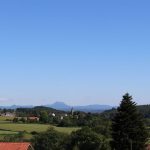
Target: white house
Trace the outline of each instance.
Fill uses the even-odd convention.
[[[52,113],[52,116],[55,117],[56,116],[55,113]]]

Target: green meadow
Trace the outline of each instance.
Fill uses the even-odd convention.
[[[69,127],[58,127],[50,125],[38,124],[30,124],[14,123],[0,123],[0,130],[10,131],[17,132],[21,131],[25,131],[29,133],[33,131],[40,132],[45,131],[50,127],[52,127],[56,130],[60,132],[61,132],[69,134],[73,131],[75,131],[79,128]]]
[[[64,133],[69,134],[73,131],[75,131],[79,129],[80,128],[72,127],[58,127],[51,125],[45,124],[47,125],[43,124],[30,124],[16,123],[12,123],[12,121],[8,121],[6,120],[11,120],[14,118],[8,117],[0,117],[0,139],[1,139],[6,135],[12,135],[16,134],[21,131],[25,131],[27,134],[27,138],[31,138],[32,137],[31,132],[35,131],[37,132],[41,132],[45,131],[50,127],[52,127],[57,131]]]

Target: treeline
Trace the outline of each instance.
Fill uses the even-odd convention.
[[[66,113],[64,111],[60,111],[55,109],[43,106],[37,106],[33,108],[17,108],[15,112],[17,117],[28,117],[35,116],[39,117],[42,111],[48,112],[46,113],[48,114],[52,113],[59,114]]]
[[[139,105],[141,106],[137,106],[137,108],[142,115],[143,113],[144,118],[149,118],[150,120],[150,105]]]
[[[150,127],[150,105],[138,105],[140,106],[136,106],[137,110],[144,118],[144,120],[143,120],[146,125],[146,126]],[[110,109],[112,110],[107,110],[102,113],[101,112],[101,116],[103,116],[103,117],[108,119],[111,120],[114,118],[117,112],[117,109],[115,108]]]
[[[39,123],[53,124],[57,126],[64,127],[68,127],[75,126],[73,127],[79,126],[79,127],[83,126],[87,126],[92,127],[99,125],[103,125],[110,124],[110,121],[101,115],[102,114],[96,113],[87,113],[79,111],[71,112],[71,111],[69,112],[61,111],[46,107],[40,106],[32,108],[20,108],[16,109],[16,116],[20,118],[19,119],[15,118],[14,121],[14,122],[19,121],[25,122],[25,118],[24,120],[23,117],[30,117],[34,116],[35,117],[39,117]]]
[[[85,113],[79,112],[75,112],[74,115],[69,115],[71,116],[66,117],[58,123],[58,126],[64,127],[75,126],[80,126],[78,127],[86,126],[90,127],[101,126],[106,126],[111,124],[111,121],[103,117],[99,114]]]
[[[138,111],[142,114],[144,118],[149,118],[150,120],[150,105],[138,105],[140,106],[136,106]],[[101,112],[102,116],[106,116],[105,117],[110,119],[114,117],[117,111],[117,109],[116,108],[112,108],[112,109],[104,111],[102,114]]]
[[[104,131],[99,131],[103,129],[99,128],[99,130],[98,130],[94,128],[85,127],[76,131],[72,132],[70,135],[56,131],[52,128],[50,127],[47,131],[39,133],[35,132],[32,133],[33,137],[30,141],[26,140],[24,140],[25,135],[26,137],[26,132],[24,131],[17,133],[19,134],[13,135],[8,135],[4,137],[3,142],[25,142],[25,141],[32,142],[32,144],[35,150],[111,150],[110,144],[111,138],[104,135],[103,136]]]
[[[97,132],[91,128],[87,127],[85,127],[77,131],[73,132],[69,135],[68,135],[61,133],[58,132],[51,128],[49,129],[45,132],[43,132],[34,136],[32,140],[32,143],[35,149],[36,150],[110,150],[110,140],[101,134]]]
[[[45,107],[37,107],[33,108],[29,108],[31,109],[25,108],[18,108],[16,111],[16,113],[18,117],[14,118],[14,122],[21,121],[24,123],[25,121],[24,116],[30,117],[32,116],[39,117],[39,123],[53,124],[57,126],[64,127],[74,127],[78,126],[80,127],[85,126],[94,127],[99,125],[100,126],[106,126],[112,123],[111,122],[111,121],[97,113],[98,114],[86,113],[77,111],[72,113],[71,112],[67,112],[59,111],[49,108]],[[30,123],[31,122],[33,123],[34,121],[27,120],[26,122]],[[55,113],[55,115],[52,114]],[[37,122],[36,120],[35,122]]]

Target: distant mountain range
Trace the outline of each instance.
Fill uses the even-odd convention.
[[[78,106],[70,106],[66,104],[63,102],[56,102],[50,105],[45,105],[46,107],[50,107],[58,110],[69,111],[70,111],[72,107],[75,111],[93,112],[102,112],[102,111],[111,109],[114,107],[107,105],[102,105],[96,104],[92,105]]]
[[[92,105],[78,106],[72,106],[68,105],[63,102],[54,102],[56,103],[45,105],[42,106],[53,108],[57,110],[70,111],[72,108],[76,111],[91,112],[102,112],[106,110],[112,109],[113,107],[109,105],[102,105],[96,104]],[[29,105],[22,106],[20,105],[14,105],[10,106],[0,106],[1,109],[5,109],[3,108],[10,109],[25,108],[32,108],[35,106]]]
[[[9,106],[0,106],[0,109],[11,109],[24,108],[33,108],[35,106],[29,105],[13,105]]]

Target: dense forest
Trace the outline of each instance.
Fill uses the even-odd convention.
[[[140,113],[145,117],[143,118],[150,118],[150,105],[138,105],[137,108]],[[104,111],[103,113],[102,111],[102,115],[106,116],[104,117],[112,118],[115,114],[117,111],[116,112],[117,109],[116,108],[112,108],[112,109]]]
[[[140,115],[141,113],[144,118],[144,121],[147,126],[150,126],[150,105],[140,105],[136,106],[138,111],[139,111]],[[112,110],[107,110],[101,113],[101,117],[102,115],[103,117],[111,120],[112,118],[113,120],[113,118],[116,114],[117,113],[117,109],[115,108],[110,109]]]
[[[48,113],[49,114],[50,113],[61,114],[66,112],[58,110],[52,108],[41,106],[37,106],[33,108],[18,108],[15,110],[16,116],[22,117],[31,116],[35,116],[39,117],[41,112],[44,111]]]

